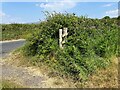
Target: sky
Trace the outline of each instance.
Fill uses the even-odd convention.
[[[86,16],[92,18],[103,18],[104,16],[117,17],[118,15],[118,2],[74,2],[70,0],[62,0],[58,2],[58,1],[53,2],[49,2],[46,0],[43,2],[0,2],[0,23],[7,23],[5,24],[12,23],[31,23],[38,22],[40,20],[44,20],[45,18],[45,16],[43,12],[46,11],[52,12],[54,11],[63,13],[67,12],[70,13],[74,13],[78,16],[82,16],[80,15]]]

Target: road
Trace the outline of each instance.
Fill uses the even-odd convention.
[[[8,54],[10,53],[10,52],[20,47],[25,44],[25,40],[16,40],[12,41],[4,41],[2,42],[1,40],[0,45],[0,52],[1,50],[0,55],[0,76],[3,76],[1,77],[2,79],[0,80],[4,81],[5,80],[10,81],[14,83],[24,87],[26,88],[30,87],[28,88],[43,88],[47,87],[46,83],[43,82],[47,82],[45,81],[50,79],[47,77],[42,73],[41,72],[39,69],[40,68],[36,68],[31,66],[26,65],[26,66],[19,65],[21,64],[19,63],[20,61],[16,59],[14,62],[14,59],[12,58],[13,56]]]
[[[2,60],[0,62],[0,71],[2,71],[0,76],[2,76],[2,80],[8,80],[14,82],[19,85],[20,84],[21,86],[33,88],[36,87],[34,88],[39,88],[43,87],[42,82],[43,80],[44,82],[44,78],[45,78],[41,72],[38,71],[40,70],[34,69],[32,68],[34,67],[30,67],[26,66],[22,67],[22,66],[23,65],[19,66],[16,64],[14,64],[15,62],[10,63],[12,62],[8,60],[11,60],[12,56],[9,55],[10,52],[20,47],[25,44],[25,40],[15,40],[13,41],[4,41],[2,42],[1,40],[0,45],[0,52],[1,50],[0,56],[0,60],[2,57]],[[16,60],[18,64],[19,61]]]
[[[25,44],[25,40],[24,39],[20,39],[20,40],[6,41],[1,41],[0,44],[0,57],[4,57],[3,58],[7,55],[12,51]]]

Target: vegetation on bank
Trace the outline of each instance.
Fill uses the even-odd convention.
[[[103,19],[93,19],[82,16],[79,17],[74,14],[63,14],[57,13],[53,14],[47,13],[46,16],[46,21],[40,23],[40,28],[32,34],[30,35],[24,48],[23,49],[24,54],[33,58],[31,62],[36,63],[44,63],[50,67],[51,69],[55,70],[58,75],[62,76],[71,77],[73,80],[78,81],[82,81],[87,80],[88,76],[89,76],[96,72],[97,69],[106,68],[111,63],[110,58],[113,56],[118,56],[118,48],[119,50],[118,43],[118,29],[120,28],[118,25],[117,19],[115,18],[112,19],[108,17],[104,17]],[[63,50],[59,48],[58,42],[59,38],[59,29],[61,29],[65,27],[69,28],[68,29],[68,34],[67,41],[64,45],[64,49]]]
[[[62,77],[57,74],[57,73],[44,63],[38,62],[33,62],[33,61],[35,57],[25,57],[24,54],[23,54],[21,49],[20,49],[18,50],[17,50],[10,54],[11,55],[7,58],[6,59],[8,64],[16,67],[16,66],[18,67],[27,69],[28,71],[32,71],[33,75],[32,73],[33,76],[37,74],[37,75],[40,74],[45,81],[42,83],[42,87],[40,88],[69,88],[67,87],[72,88],[118,88],[118,58],[114,57],[111,59],[111,63],[107,68],[103,69],[98,69],[94,74],[89,76],[87,81],[83,82],[76,81],[76,82],[70,78]],[[28,87],[26,86],[17,79],[15,79],[15,82],[19,83],[25,87]]]
[[[119,24],[120,17],[116,18],[110,18],[107,16],[101,19],[93,19],[82,16],[79,17],[74,14],[69,14],[53,13],[55,14],[46,13],[46,20],[44,21],[39,24],[3,24],[2,27],[2,39],[0,40],[4,40],[17,39],[24,38],[28,37],[26,45],[23,48],[23,53],[27,56],[32,57],[32,61],[31,61],[33,64],[38,63],[36,64],[43,63],[48,66],[52,69],[55,70],[58,75],[63,76],[70,77],[74,80],[81,81],[83,81],[87,79],[87,77],[96,72],[97,69],[106,68],[111,63],[110,58],[113,56],[119,56],[119,50],[118,43],[119,45],[118,38],[118,30],[120,29]],[[65,27],[69,28],[68,29],[68,34],[67,41],[64,45],[64,50],[60,49],[58,44],[59,38],[59,29],[63,29]]]

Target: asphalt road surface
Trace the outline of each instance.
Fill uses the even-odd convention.
[[[23,39],[19,40],[9,41],[1,41],[0,44],[0,57],[4,58],[6,56],[12,51],[18,48],[19,47],[20,47],[25,44],[25,40]]]

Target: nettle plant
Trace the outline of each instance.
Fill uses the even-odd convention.
[[[47,16],[45,21],[40,24],[40,29],[42,30],[37,31],[34,33],[28,38],[26,46],[25,45],[24,52],[28,55],[38,57],[37,62],[40,62],[48,64],[48,65],[56,70],[61,75],[66,75],[71,77],[75,80],[86,80],[88,76],[95,72],[96,69],[101,68],[105,68],[109,63],[109,58],[114,55],[117,55],[118,47],[117,41],[118,39],[118,30],[117,19],[113,20],[109,18],[97,19],[93,19],[82,16],[79,17],[74,14],[70,14],[66,13],[67,14],[56,13],[52,14],[48,13],[45,15]],[[67,41],[64,46],[65,46],[64,49],[60,49],[59,46],[58,42],[59,38],[59,29],[63,29],[64,27],[68,27],[68,32]]]

